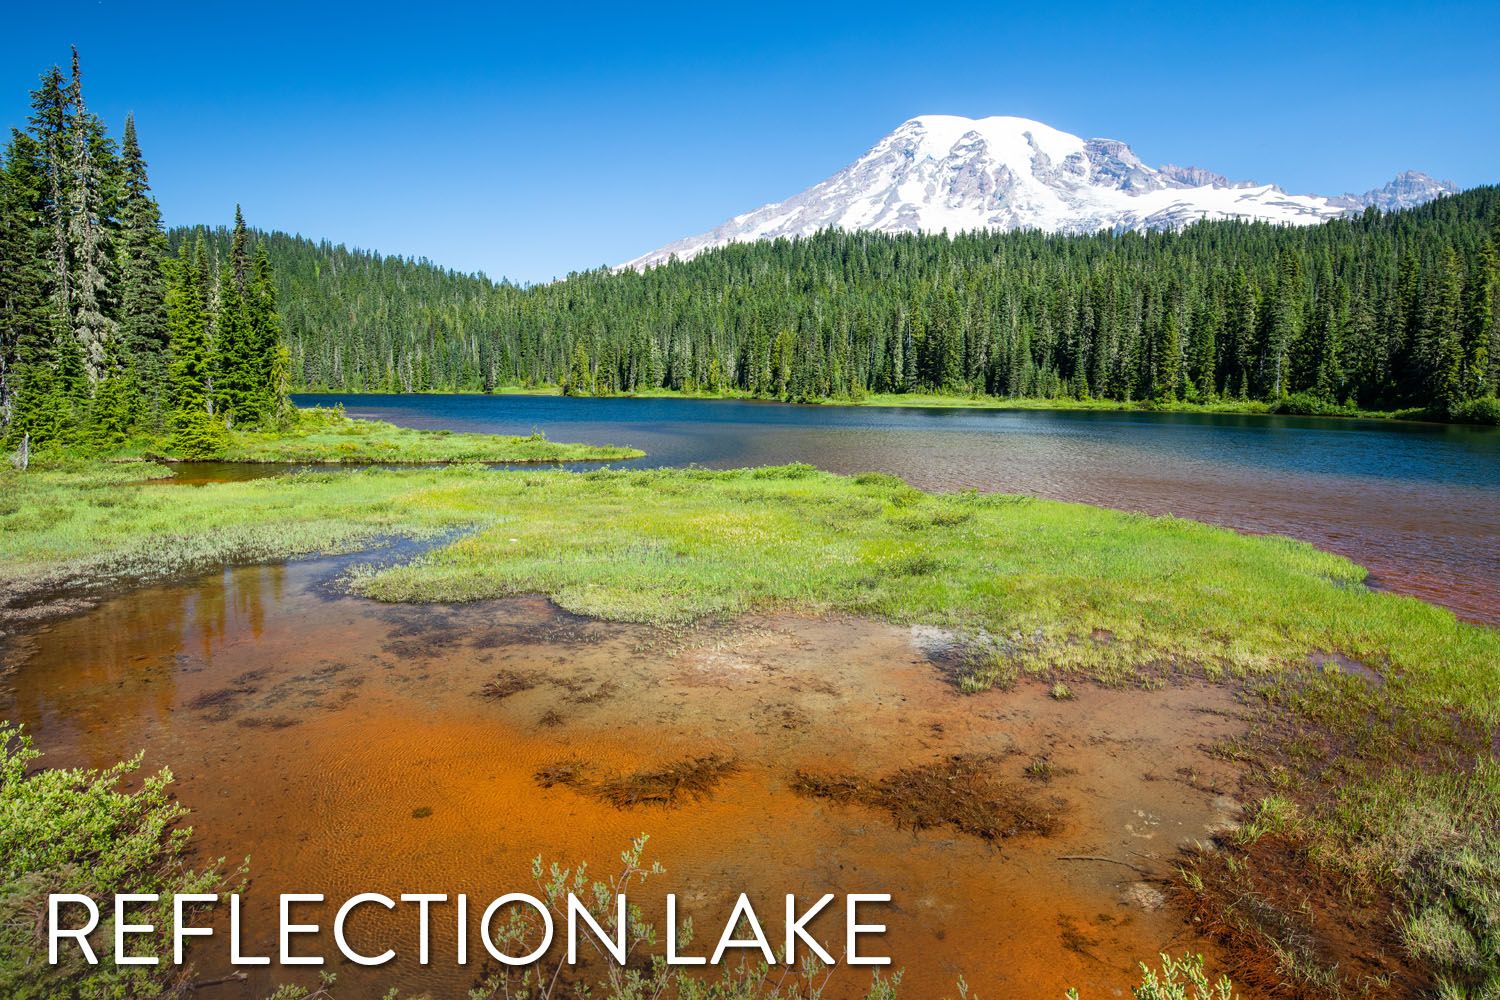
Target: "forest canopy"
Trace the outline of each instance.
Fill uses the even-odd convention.
[[[642,272],[599,269],[530,288],[278,233],[265,238],[278,273],[295,383],[308,389],[399,392],[555,385],[576,393],[632,392],[659,388],[807,400],[890,393],[1165,401],[1298,401],[1313,408],[1420,409],[1445,418],[1495,394],[1500,376],[1500,336],[1495,325],[1500,189],[1487,186],[1400,213],[1378,212],[1304,228],[1232,221],[1198,223],[1181,231],[1060,236],[1027,231],[924,235],[829,231],[804,239],[734,245]],[[230,231],[175,230],[173,243],[228,249]]]

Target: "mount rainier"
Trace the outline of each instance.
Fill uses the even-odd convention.
[[[897,232],[1026,228],[1065,233],[1177,228],[1202,219],[1247,219],[1299,225],[1313,224],[1372,206],[1386,210],[1413,206],[1458,190],[1456,186],[1415,171],[1404,172],[1384,186],[1361,195],[1290,195],[1273,185],[1237,182],[1198,167],[1146,166],[1125,143],[1110,139],[1083,139],[1029,119],[1000,116],[978,119],[930,114],[907,121],[847,167],[797,195],[735,217],[706,233],[685,238],[621,265],[641,269],[734,242],[805,236],[827,228]]]

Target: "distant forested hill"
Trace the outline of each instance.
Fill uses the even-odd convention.
[[[1309,406],[1418,407],[1459,415],[1489,412],[1500,376],[1500,332],[1496,323],[1500,188],[1487,186],[1410,210],[1295,228],[1240,222],[1199,223],[1177,233],[1059,236],[1028,232],[922,235],[826,232],[804,240],[735,245],[644,272],[586,271],[554,284],[524,288],[415,262],[272,233],[266,238],[277,277],[295,380],[310,389],[405,391],[558,384],[575,393],[600,393],[661,387],[807,399],[910,392],[1143,400],[1295,400]],[[221,256],[228,249],[229,232],[205,232]],[[173,231],[174,247],[196,232]]]

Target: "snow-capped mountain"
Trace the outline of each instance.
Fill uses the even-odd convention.
[[[1029,119],[999,116],[979,119],[930,114],[907,121],[846,168],[792,198],[732,218],[709,232],[683,239],[621,265],[643,268],[733,242],[809,235],[824,228],[893,232],[1029,228],[1068,233],[1176,228],[1201,219],[1252,219],[1291,224],[1312,224],[1374,206],[1384,209],[1409,207],[1458,190],[1456,186],[1410,170],[1383,187],[1363,194],[1332,197],[1287,194],[1274,185],[1237,181],[1198,167],[1148,166],[1122,141],[1107,139],[1083,139]]]

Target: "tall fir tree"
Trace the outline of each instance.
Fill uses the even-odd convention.
[[[0,442],[11,444],[31,431],[30,424],[37,410],[49,407],[52,402],[39,392],[45,386],[53,321],[48,291],[50,279],[47,255],[48,235],[43,192],[46,181],[41,150],[34,137],[14,130],[0,161]]]
[[[168,261],[166,294],[167,326],[169,335],[170,355],[167,385],[167,395],[173,419],[178,420],[187,415],[212,415],[211,351],[209,340],[206,295],[197,258],[197,247],[185,247],[177,259]]]
[[[236,204],[230,247],[230,267],[236,291],[243,297],[247,291],[251,273],[250,238],[240,205]]]
[[[212,364],[215,410],[227,427],[254,423],[255,416],[253,403],[256,389],[256,359],[254,355],[254,340],[244,299],[239,287],[232,264],[226,263],[221,270],[213,318]]]
[[[78,55],[74,48],[68,99],[71,107],[70,194],[68,206],[68,236],[73,262],[69,294],[73,330],[81,349],[88,381],[93,385],[106,375],[113,360],[115,326],[108,273],[104,201],[106,180],[99,163],[102,126],[88,111],[84,101]]]
[[[127,116],[124,127],[121,158],[122,190],[119,226],[116,243],[120,267],[120,334],[127,351],[138,357],[150,357],[160,354],[167,341],[164,262],[168,252],[159,207],[151,194],[146,164],[139,145],[133,113]]]
[[[1466,292],[1462,354],[1461,391],[1466,400],[1497,393],[1496,375],[1500,358],[1500,331],[1497,327],[1495,309],[1497,297],[1500,293],[1500,254],[1497,250],[1495,238],[1482,241]]]

